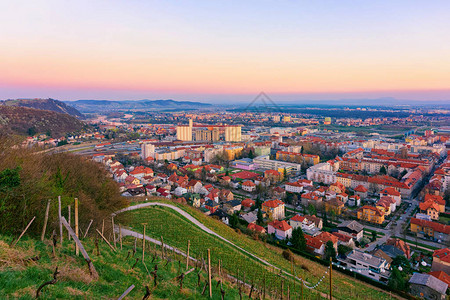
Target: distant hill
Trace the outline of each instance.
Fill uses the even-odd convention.
[[[80,113],[76,108],[72,107],[61,101],[49,98],[47,99],[35,98],[37,99],[15,99],[0,101],[0,105],[13,106],[27,107],[32,108],[43,110],[47,110],[70,115],[79,118],[84,118],[83,114]]]
[[[198,102],[186,101],[177,101],[169,99],[170,100],[136,100],[138,101],[128,100],[115,101],[109,100],[87,100],[67,101],[66,103],[85,113],[128,110],[138,110],[143,111],[151,109],[154,110],[162,110],[185,109],[192,109],[207,108],[211,106],[211,104]]]
[[[9,131],[20,134],[28,134],[29,132],[42,133],[50,132],[53,137],[59,137],[64,135],[67,133],[80,131],[90,127],[82,121],[70,115],[63,113],[58,113],[53,111],[36,109],[32,108],[16,106],[0,105],[0,130]]]

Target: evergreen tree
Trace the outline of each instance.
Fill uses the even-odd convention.
[[[327,241],[327,242],[325,246],[325,259],[327,262],[330,258],[335,259],[336,255],[336,251],[332,242],[333,241]]]
[[[398,268],[394,267],[391,273],[391,275],[388,284],[389,287],[395,290],[407,291],[408,289],[408,278],[402,275],[405,274],[401,272]]]
[[[382,174],[386,175],[387,173],[387,171],[384,165],[380,167],[380,171],[378,171]]]
[[[263,218],[262,210],[260,209],[258,209],[257,218],[257,224],[261,226],[264,223]]]
[[[253,159],[254,157],[253,151],[251,150],[250,149],[248,156],[248,158]]]
[[[293,229],[292,233],[291,242],[294,248],[301,251],[305,251],[306,249],[306,240],[304,236],[304,234],[301,228],[302,227],[298,227],[294,229]]]

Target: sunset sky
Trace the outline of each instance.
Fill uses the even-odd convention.
[[[113,1],[65,1],[2,1],[0,13],[0,99],[26,97],[49,97],[65,100],[88,99],[168,99],[212,102],[248,100],[261,91],[290,100],[393,97],[401,99],[428,100],[450,100],[450,1],[274,1],[154,1],[144,0]]]

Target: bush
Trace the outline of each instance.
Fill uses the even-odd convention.
[[[289,261],[292,261],[294,258],[294,256],[291,250],[287,249],[286,249],[284,250],[283,250],[282,254],[283,258],[284,258]]]
[[[37,217],[30,227],[29,232],[39,233],[42,229],[47,201],[51,199],[49,219],[47,233],[57,226],[58,204],[57,197],[61,195],[63,216],[68,217],[68,205],[73,204],[74,198],[79,198],[79,221],[80,227],[87,226],[90,220],[94,219],[93,228],[101,223],[103,219],[110,220],[110,214],[126,205],[127,201],[120,196],[118,185],[108,176],[107,171],[98,164],[83,157],[67,153],[49,154],[37,153],[32,150],[15,147],[11,137],[4,135],[0,135],[0,190],[0,232],[15,233],[22,230],[35,215]]]

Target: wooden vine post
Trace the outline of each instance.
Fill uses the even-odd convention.
[[[78,198],[75,198],[74,201],[75,201],[74,205],[74,209],[75,227],[75,234],[79,239],[79,227],[78,210]],[[75,244],[76,255],[78,256],[79,254],[79,249],[78,244]]]
[[[120,246],[121,251],[122,249],[122,232],[121,225],[119,225],[119,234]]]
[[[35,219],[36,217],[34,216],[31,221],[30,221],[26,227],[22,232],[18,238],[17,240],[12,243],[12,246],[13,248],[22,237],[28,229],[32,223]]]
[[[186,263],[186,270],[188,270],[189,264],[189,258],[190,244],[190,240],[188,240],[187,248]]]
[[[68,223],[70,227],[71,225],[71,207],[72,206],[68,205]],[[68,232],[68,239],[70,242],[70,235]]]
[[[62,246],[63,238],[63,227],[62,222],[61,205],[61,196],[58,196],[58,210],[59,224],[60,238],[60,242]]]
[[[115,231],[114,220],[114,216],[112,216],[111,219],[112,224],[113,238],[114,246],[116,249],[116,240]]]
[[[330,264],[329,268],[330,270],[329,279],[329,283],[330,287],[329,285],[330,290],[329,295],[329,299],[332,300],[332,259],[330,256]]]
[[[212,298],[212,285],[211,266],[211,260],[210,249],[208,249],[208,277],[209,293],[209,297]]]
[[[73,230],[72,229],[67,222],[63,216],[61,219],[61,224],[65,226],[69,233],[72,237],[75,242],[78,246],[82,254],[88,265],[89,269],[90,272],[94,279],[98,279],[98,274],[88,254]]]
[[[50,205],[51,200],[48,200],[45,214],[44,223],[42,232],[41,237],[41,241],[43,241],[45,236],[46,229],[48,221]]]

